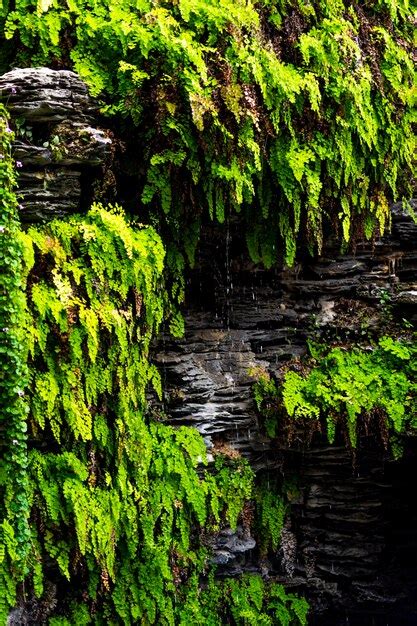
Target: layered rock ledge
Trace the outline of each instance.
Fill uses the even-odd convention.
[[[247,259],[237,224],[223,230],[215,226],[203,241],[197,266],[190,275],[184,339],[173,341],[166,336],[156,350],[155,359],[163,373],[165,396],[164,408],[172,424],[194,425],[204,437],[209,448],[227,447],[243,454],[258,473],[272,477],[278,473],[297,481],[300,496],[292,503],[289,525],[284,531],[281,548],[265,562],[251,543],[244,549],[236,537],[236,551],[229,535],[226,555],[223,536],[214,541],[215,560],[226,575],[257,570],[267,577],[274,576],[306,593],[313,605],[313,623],[324,624],[369,624],[391,615],[410,625],[417,614],[414,602],[417,560],[408,558],[404,543],[417,544],[417,513],[405,494],[409,468],[417,466],[414,441],[406,451],[404,460],[396,463],[371,436],[362,440],[355,461],[343,441],[329,447],[323,435],[295,432],[290,448],[266,437],[253,400],[253,371],[262,370],[278,380],[289,362],[295,362],[306,353],[308,340],[346,344],[353,342],[365,343],[386,333],[398,333],[417,322],[417,227],[407,207],[397,204],[392,207],[392,233],[373,242],[358,244],[355,252],[343,254],[329,238],[321,258],[305,260],[292,269],[284,268],[268,271],[252,265]]]
[[[97,127],[97,105],[90,96],[84,82],[73,72],[64,70],[58,71],[45,68],[14,69],[0,77],[0,101],[8,106],[16,131],[16,138],[14,155],[19,169],[20,218],[25,222],[37,222],[60,217],[88,208],[93,182],[98,176],[97,169],[103,167],[110,156],[112,140],[107,131]]]

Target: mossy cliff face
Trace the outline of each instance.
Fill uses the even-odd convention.
[[[0,10],[3,32],[10,45],[4,44],[5,56],[11,65],[51,64],[75,68],[94,94],[102,98],[102,111],[117,118],[117,123],[140,148],[139,160],[133,163],[139,174],[138,194],[157,220],[166,225],[169,241],[192,259],[201,223],[206,214],[222,223],[230,213],[242,212],[251,258],[270,266],[279,258],[294,262],[297,244],[307,241],[311,249],[321,250],[324,226],[330,222],[344,244],[357,236],[369,238],[390,221],[388,204],[392,197],[411,194],[414,144],[412,126],[414,117],[413,6],[406,0],[345,3],[341,0],[305,2],[281,0],[252,3],[245,0],[153,1],[74,1],[57,4],[49,1],[19,0],[12,5],[5,1]]]
[[[218,452],[209,467],[204,441],[195,429],[164,424],[162,414],[147,415],[147,395],[151,389],[160,398],[162,394],[160,373],[149,357],[150,346],[164,320],[177,328],[179,316],[167,291],[164,275],[165,251],[156,230],[130,222],[120,208],[95,204],[85,215],[78,215],[21,230],[18,225],[14,170],[10,147],[13,135],[4,112],[2,153],[4,213],[4,264],[11,269],[2,279],[13,298],[9,307],[4,306],[5,403],[2,415],[2,460],[1,619],[5,621],[59,624],[103,623],[220,624],[225,622],[306,623],[307,603],[275,582],[265,583],[257,573],[235,580],[215,581],[211,561],[210,537],[243,524],[248,535],[251,516],[244,513],[255,494],[254,475],[244,458]],[[30,161],[16,164],[20,170],[34,165]],[[280,522],[277,527],[269,541],[276,543]],[[171,282],[170,290],[181,290]],[[260,530],[265,522],[259,517]]]
[[[156,231],[131,224],[121,210],[95,206],[88,214],[13,233],[22,284],[27,283],[27,309],[21,300],[19,357],[30,367],[30,383],[23,397],[20,370],[17,399],[21,404],[21,497],[18,516],[11,505],[16,491],[15,481],[4,481],[4,571],[8,606],[21,602],[20,581],[36,600],[11,613],[12,624],[22,620],[88,623],[101,620],[188,623],[258,620],[303,620],[306,605],[278,586],[265,586],[258,576],[266,573],[302,590],[314,600],[314,611],[358,604],[372,596],[375,608],[383,604],[384,588],[370,584],[378,574],[384,549],[383,539],[370,537],[385,519],[373,513],[388,505],[380,485],[385,480],[381,468],[361,452],[362,425],[359,419],[358,464],[369,464],[380,482],[363,485],[352,476],[352,457],[341,447],[320,450],[315,443],[300,463],[297,450],[308,432],[320,426],[311,414],[303,424],[284,417],[277,392],[287,361],[305,354],[307,338],[335,343],[364,342],[369,346],[364,358],[373,357],[368,343],[386,331],[408,338],[400,316],[413,317],[414,229],[412,219],[395,208],[393,235],[374,248],[365,246],[354,256],[339,256],[330,242],[321,260],[268,273],[246,261],[236,224],[207,236],[187,294],[186,337],[156,353],[157,370],[148,360],[149,345],[163,319],[179,319],[165,288],[163,274],[165,252]],[[237,580],[218,583],[208,575],[211,563]],[[146,416],[146,394],[151,388],[164,399]],[[210,448],[211,463],[205,472],[206,446],[194,430],[180,425],[197,426]],[[380,419],[374,429],[376,441],[386,434]],[[26,404],[29,408],[29,440],[26,444]],[[341,533],[332,528],[327,515],[333,515]],[[295,372],[312,366],[294,361]],[[35,167],[24,160],[18,171]],[[11,428],[5,440],[14,449]],[[6,159],[10,179],[13,184],[11,161]],[[241,573],[255,570],[259,574],[248,578]],[[347,571],[352,582],[347,586],[342,582]],[[393,589],[386,597],[395,602]],[[254,393],[261,412],[257,416]]]
[[[4,71],[22,65],[2,78],[0,97],[12,114],[16,153],[10,155],[11,134],[4,123],[2,138],[5,288],[11,292],[11,305],[3,301],[5,345],[4,459],[2,469],[1,615],[17,622],[161,624],[305,624],[307,604],[278,583],[302,587],[313,597],[317,613],[334,581],[337,589],[329,603],[346,608],[354,594],[341,585],[326,561],[327,528],[317,523],[316,551],[296,548],[303,536],[311,543],[315,524],[297,533],[303,524],[289,518],[290,504],[302,511],[303,486],[292,479],[302,465],[297,451],[325,423],[330,439],[355,448],[351,461],[358,463],[362,438],[374,427],[384,455],[391,425],[397,438],[392,447],[398,453],[399,438],[413,427],[414,347],[409,327],[415,292],[408,244],[395,250],[396,238],[374,244],[391,222],[390,201],[405,196],[401,211],[407,212],[413,177],[414,72],[412,43],[415,17],[408,2],[348,3],[336,2],[186,2],[36,2],[21,0],[0,7]],[[362,581],[356,562],[370,552],[363,540],[353,556],[356,590]],[[199,238],[213,250],[208,262],[201,256],[192,275]],[[104,115],[97,128],[94,102],[73,69],[83,77]],[[162,328],[169,334],[153,359],[151,349]],[[361,258],[337,256],[359,241]],[[16,209],[27,221],[47,222],[20,230]],[[410,271],[398,290],[400,256]],[[399,221],[413,241],[413,228],[403,214]],[[197,315],[191,309],[199,289],[203,296]],[[288,359],[305,355],[308,338],[313,359]],[[372,509],[366,489],[359,502]],[[214,577],[214,563],[218,574],[232,573],[236,579]],[[407,308],[393,321],[396,304]],[[370,364],[383,378],[366,374]],[[329,466],[339,469],[330,448]],[[59,70],[29,68],[42,63]],[[16,191],[13,169],[21,171]],[[320,349],[312,341],[333,344]]]

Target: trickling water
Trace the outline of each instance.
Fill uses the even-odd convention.
[[[226,316],[227,330],[230,331],[230,294],[233,287],[232,285],[230,267],[230,227],[229,218],[227,218],[226,225],[226,243],[225,258],[226,280]]]

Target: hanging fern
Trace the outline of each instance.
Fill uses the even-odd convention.
[[[320,0],[285,2],[267,0],[253,4],[247,0],[149,1],[74,0],[61,2],[18,0],[11,7],[6,0],[1,10],[5,37],[19,42],[18,63],[38,64],[61,60],[81,74],[93,94],[103,98],[103,112],[135,124],[145,176],[137,183],[157,222],[166,225],[172,242],[192,259],[199,225],[204,211],[222,224],[227,213],[244,210],[250,254],[270,267],[280,256],[293,263],[300,232],[305,234],[312,251],[321,249],[324,225],[331,223],[343,244],[360,235],[369,238],[389,225],[389,201],[410,195],[415,168],[413,123],[415,119],[415,65],[413,59],[414,8],[410,2],[395,0],[368,3]]]
[[[417,346],[414,340],[399,340],[383,336],[376,346],[366,348],[354,347],[350,349],[337,347],[329,349],[323,346],[310,345],[311,359],[306,363],[303,375],[290,369],[285,375],[281,385],[264,375],[260,376],[254,387],[255,397],[258,408],[267,418],[267,426],[276,434],[283,419],[324,420],[329,442],[334,442],[338,424],[345,432],[353,448],[357,446],[358,424],[375,413],[386,426],[378,430],[389,432],[393,452],[396,457],[400,450],[401,436],[417,428],[416,375],[416,364]]]
[[[203,594],[204,576],[209,566],[209,552],[200,538],[226,524],[236,529],[241,511],[253,494],[254,474],[245,460],[217,457],[213,467],[208,468],[205,443],[195,429],[170,427],[146,417],[146,397],[150,388],[161,395],[160,375],[149,359],[150,344],[170,309],[163,280],[164,250],[155,230],[130,224],[121,210],[94,205],[86,216],[76,216],[22,232],[13,226],[14,249],[22,271],[16,286],[19,302],[19,322],[15,335],[29,347],[16,354],[16,359],[28,359],[30,378],[27,391],[29,410],[28,420],[19,394],[10,396],[6,443],[16,448],[15,430],[29,431],[30,447],[28,454],[24,444],[3,462],[2,483],[2,610],[0,623],[6,623],[7,613],[16,603],[16,585],[24,581],[26,591],[43,600],[52,571],[62,599],[56,611],[47,615],[51,623],[189,624],[190,607],[218,622],[220,615],[233,615],[237,624],[244,624],[248,614],[231,594],[228,601],[214,604],[220,583],[213,583]],[[276,587],[264,588],[262,580],[249,579],[231,583],[234,589],[258,589],[261,599],[250,606],[250,613],[265,618],[279,609],[266,603]],[[293,606],[294,599],[282,590],[279,611],[288,611],[295,623],[305,623]],[[27,285],[27,307],[20,290],[24,278]],[[13,374],[25,373],[25,362]],[[174,322],[181,331],[178,313]],[[186,599],[194,597],[196,606]],[[17,384],[11,373],[10,383]]]

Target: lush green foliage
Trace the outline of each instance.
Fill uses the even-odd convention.
[[[197,432],[144,421],[148,383],[160,394],[161,386],[158,372],[148,359],[149,343],[158,328],[164,313],[162,273],[164,253],[160,240],[152,229],[132,229],[118,211],[109,212],[97,205],[85,217],[53,222],[41,230],[32,228],[23,236],[29,275],[28,284],[30,316],[27,330],[30,341],[31,402],[30,428],[34,437],[59,443],[59,453],[41,453],[35,448],[30,452],[31,500],[40,522],[32,540],[35,547],[34,589],[42,594],[42,564],[47,556],[55,560],[62,576],[69,580],[83,574],[92,604],[103,595],[104,615],[113,620],[116,615],[124,623],[174,623],[175,566],[182,572],[204,566],[204,554],[197,554],[191,535],[207,523],[210,515],[215,525],[226,504],[214,477],[200,478],[196,466],[205,459],[205,447]],[[251,482],[251,474],[237,468],[231,477]],[[235,497],[242,504],[248,489]]]
[[[185,593],[180,604],[178,601],[175,624],[182,626],[224,626],[229,623],[238,626],[306,626],[307,620],[308,605],[306,601],[293,594],[286,593],[282,585],[271,583],[265,583],[259,575],[245,575],[240,579],[227,579],[217,582],[211,574],[206,584],[202,588],[195,576],[190,578],[185,585]],[[73,603],[67,617],[53,618],[49,620],[50,626],[62,626],[87,625],[91,623],[89,614],[85,605]]]
[[[8,380],[12,384],[17,374],[22,385],[26,355],[29,360],[29,449],[27,466],[25,440],[9,441],[16,427],[26,431],[26,416],[21,405],[9,402],[7,441],[19,451],[6,458],[2,475],[3,503],[2,623],[15,601],[16,585],[24,581],[26,588],[42,599],[51,572],[59,589],[61,614],[51,616],[50,624],[221,624],[225,618],[242,625],[255,616],[259,623],[305,623],[307,604],[276,586],[265,587],[259,578],[208,584],[203,592],[201,577],[207,572],[209,552],[201,538],[228,523],[233,529],[245,504],[253,495],[253,473],[245,461],[217,456],[214,465],[208,468],[204,441],[195,429],[172,427],[146,417],[146,395],[150,385],[160,395],[162,385],[156,368],[149,360],[149,347],[167,310],[163,278],[164,249],[153,228],[140,228],[128,223],[119,208],[107,210],[97,204],[86,216],[77,216],[23,232],[13,229],[14,271],[23,249],[24,274],[27,282],[27,307],[21,293],[19,282],[14,283],[20,306],[18,339],[24,339],[29,351],[12,344],[24,361]],[[9,162],[8,167],[8,186],[14,182]],[[26,518],[31,515],[29,532]]]
[[[1,436],[0,459],[0,622],[4,623],[7,612],[7,608],[15,602],[16,587],[13,572],[19,577],[26,575],[26,558],[29,545],[30,532],[28,527],[29,507],[28,501],[26,421],[27,409],[24,397],[24,391],[27,381],[26,357],[27,353],[25,338],[22,331],[25,311],[25,300],[22,288],[22,252],[18,236],[17,201],[14,193],[15,181],[14,163],[11,156],[11,141],[13,137],[4,108],[0,106],[0,315],[0,432]]]
[[[0,357],[3,373],[1,427],[4,450],[1,471],[0,611],[2,618],[15,601],[16,585],[22,581],[41,598],[49,571],[53,570],[66,613],[52,617],[50,624],[285,624],[306,622],[306,603],[255,576],[220,582],[207,573],[208,553],[202,539],[225,523],[235,526],[248,499],[255,499],[261,556],[277,548],[287,506],[279,487],[262,484],[254,491],[252,471],[243,460],[220,458],[209,468],[202,439],[193,429],[175,429],[145,416],[148,389],[161,394],[160,375],[149,360],[149,346],[163,319],[169,319],[171,333],[181,334],[184,322],[175,307],[183,298],[184,252],[191,263],[204,215],[223,223],[233,211],[241,212],[247,227],[246,241],[253,260],[271,266],[280,255],[292,264],[300,240],[320,251],[325,222],[334,226],[342,243],[383,230],[389,221],[388,203],[393,197],[409,196],[414,172],[415,70],[412,58],[414,0],[374,0],[366,3],[337,0],[177,0],[17,0],[0,2],[0,29],[11,42],[11,63],[75,67],[103,107],[138,146],[136,183],[157,227],[170,235],[167,255],[155,230],[131,225],[120,210],[94,206],[89,214],[18,234],[14,180],[6,118],[0,110],[0,259],[2,267],[0,298]],[[302,371],[288,371],[281,387],[263,374],[254,389],[269,435],[277,434],[277,417],[325,421],[330,442],[340,421],[355,447],[358,417],[376,414],[395,435],[415,426],[416,344],[385,339],[369,350],[315,349]],[[23,391],[27,382],[26,357],[30,367],[28,390],[30,412],[27,424]],[[27,307],[22,294],[21,252],[27,281]],[[174,280],[169,284],[163,280],[164,262]]]
[[[179,624],[184,626],[195,625],[222,626],[226,624],[233,624],[245,626],[287,626],[291,624],[303,626],[307,624],[308,605],[306,601],[286,592],[282,585],[271,583],[265,583],[259,575],[245,575],[240,579],[229,579],[219,582],[210,577],[206,586],[202,589],[197,597],[194,589],[190,589],[186,596],[184,605],[179,612]]]
[[[17,43],[19,63],[41,64],[58,58],[72,64],[89,85],[93,93],[103,98],[103,110],[129,118],[138,126],[137,142],[146,147],[142,159],[146,171],[141,199],[151,207],[159,221],[167,220],[171,239],[186,250],[191,260],[203,209],[222,223],[230,210],[243,211],[248,224],[247,241],[252,258],[271,266],[281,248],[278,234],[285,243],[283,255],[289,264],[294,260],[298,235],[301,227],[312,247],[321,248],[323,220],[331,220],[345,243],[358,234],[369,237],[389,221],[388,200],[401,194],[410,195],[415,144],[412,124],[415,119],[415,71],[412,56],[414,18],[413,0],[383,0],[364,3],[339,0],[261,0],[254,4],[246,0],[151,0],[17,0],[11,5],[4,0],[2,12],[5,36]]]
[[[270,425],[282,409],[289,418],[312,420],[325,419],[329,441],[334,442],[337,424],[342,423],[349,436],[352,446],[356,447],[358,418],[378,414],[394,436],[395,452],[397,436],[417,427],[417,344],[409,340],[395,340],[389,337],[382,337],[376,346],[365,348],[356,347],[349,349],[338,347],[330,349],[310,344],[311,360],[302,367],[302,373],[290,370],[285,374],[281,387],[265,375],[261,376],[255,385],[255,395],[259,410],[266,412]]]
[[[260,479],[255,492],[256,514],[256,524],[258,531],[257,536],[261,556],[266,556],[269,550],[276,551],[280,544],[281,534],[288,511],[288,504],[284,498],[285,486],[279,484],[277,478],[268,476],[267,478]]]

